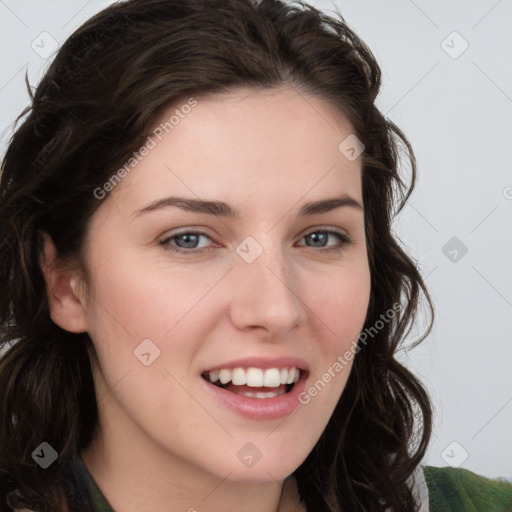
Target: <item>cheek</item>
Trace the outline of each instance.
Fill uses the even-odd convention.
[[[176,265],[171,265],[165,260],[149,264],[133,259],[125,258],[121,265],[109,266],[98,266],[95,275],[96,286],[90,310],[89,325],[93,326],[98,335],[102,332],[107,332],[110,338],[117,332],[117,339],[124,340],[128,338],[134,342],[149,338],[158,341],[165,339],[167,343],[172,340],[172,332],[184,321],[188,321],[192,317],[196,318],[204,309],[198,306],[222,275],[222,271],[217,272],[215,268],[207,273]]]
[[[101,370],[101,378],[107,390],[116,387],[121,378],[127,387],[131,381],[139,383],[135,389],[127,394],[126,409],[132,403],[147,402],[145,397],[151,396],[151,403],[160,410],[170,407],[169,396],[175,397],[174,402],[191,407],[190,398],[177,383],[187,381],[191,362],[200,349],[202,340],[208,339],[213,323],[217,321],[214,286],[224,273],[223,269],[212,269],[207,273],[176,266],[172,267],[166,260],[150,265],[139,261],[119,258],[120,265],[107,265],[105,261],[95,267],[95,288],[88,312],[89,333],[94,342]]]
[[[332,272],[324,279],[318,280],[315,295],[310,295],[311,304],[317,318],[318,332],[324,334],[317,336],[317,344],[318,363],[315,367],[309,386],[300,400],[307,409],[312,403],[316,410],[315,418],[305,418],[306,425],[313,430],[320,424],[326,424],[334,409],[344,389],[356,357],[360,350],[358,339],[364,326],[370,297],[370,273],[368,267],[362,264],[358,266],[347,266],[336,273]]]
[[[324,290],[315,300],[315,308],[319,317],[323,320],[332,340],[331,347],[340,351],[352,341],[356,340],[363,327],[367,312],[370,296],[370,276],[368,268],[362,267],[358,269],[352,268],[334,275],[325,283]]]

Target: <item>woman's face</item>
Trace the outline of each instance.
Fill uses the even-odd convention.
[[[202,98],[170,108],[158,120],[146,150],[139,151],[137,165],[129,167],[91,219],[85,256],[93,287],[83,305],[84,318],[99,360],[95,373],[104,454],[122,454],[132,463],[151,460],[153,464],[243,481],[263,482],[287,477],[302,463],[321,435],[343,391],[352,366],[351,352],[364,323],[370,294],[370,276],[366,249],[361,183],[361,160],[350,148],[352,131],[349,123],[324,100],[288,89],[260,92],[242,89],[227,95]],[[205,379],[235,379],[221,388]]]

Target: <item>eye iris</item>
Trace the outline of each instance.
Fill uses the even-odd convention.
[[[327,239],[328,235],[327,233],[311,233],[311,234],[307,236],[313,241],[315,246],[315,242],[319,242],[321,243],[316,245],[320,246],[324,246]]]
[[[185,243],[184,247],[189,248],[194,248],[198,241],[198,235],[194,234],[181,234],[183,235],[178,235],[176,238],[176,242],[184,241]],[[177,244],[181,247],[183,247],[183,245]]]

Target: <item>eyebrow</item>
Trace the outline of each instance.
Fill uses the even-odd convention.
[[[221,201],[213,201],[171,196],[153,202],[134,213],[134,219],[143,214],[164,208],[171,207],[177,207],[185,211],[214,215],[223,217],[236,218],[241,216],[240,211]],[[363,206],[356,199],[344,193],[341,197],[332,198],[310,202],[304,204],[298,213],[299,216],[305,216],[330,212],[335,209],[342,207],[350,207],[364,212]]]

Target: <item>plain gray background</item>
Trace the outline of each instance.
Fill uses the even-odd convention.
[[[332,15],[336,5],[348,23],[370,47],[383,71],[383,87],[377,103],[383,112],[403,130],[413,146],[418,161],[419,179],[415,192],[395,223],[395,231],[419,266],[433,298],[437,316],[433,332],[416,350],[402,350],[400,357],[417,373],[430,391],[436,411],[434,434],[425,462],[430,465],[463,467],[488,476],[512,477],[512,346],[511,341],[512,319],[512,171],[512,67],[509,61],[512,47],[512,0],[455,1],[397,0],[342,0],[335,2],[317,0],[310,3]],[[29,102],[23,78],[27,68],[31,84],[36,86],[55,49],[82,23],[111,2],[104,0],[0,0],[0,154],[4,153],[14,119]],[[422,316],[416,333],[421,332]]]

